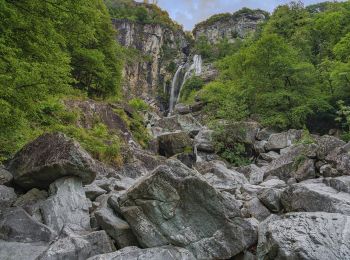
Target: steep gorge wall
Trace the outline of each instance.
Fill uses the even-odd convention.
[[[189,45],[184,32],[180,30],[176,31],[160,24],[143,24],[123,19],[124,20],[113,19],[112,21],[115,28],[118,32],[117,40],[124,46],[132,50],[136,50],[137,56],[129,59],[124,69],[124,82],[123,87],[126,98],[139,97],[146,99],[153,99],[160,96],[166,96],[171,84],[171,80],[178,65],[186,59]]]

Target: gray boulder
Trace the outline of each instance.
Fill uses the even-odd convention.
[[[69,178],[64,178],[57,180],[50,185],[50,197],[40,205],[45,224],[52,228],[56,231],[59,232],[65,224],[75,224],[86,230],[90,229],[90,223],[89,210],[90,204],[85,195],[85,192],[82,186],[82,181],[76,177]]]
[[[170,133],[161,135],[157,138],[159,145],[159,154],[168,157],[187,151],[192,150],[192,145],[193,141],[192,140],[186,132],[173,132],[175,133]]]
[[[339,176],[341,177],[329,178],[324,179],[324,183],[326,183],[326,184],[339,192],[341,192],[350,193],[350,176]]]
[[[44,190],[39,190],[35,188],[18,197],[13,206],[17,207],[21,207],[31,216],[35,219],[40,222],[43,222],[42,215],[40,211],[40,204],[48,198],[48,193]]]
[[[271,151],[267,153],[261,153],[260,156],[262,159],[268,162],[270,162],[274,160],[279,158],[280,156],[281,155],[276,152],[272,151]]]
[[[58,239],[52,243],[50,245],[38,258],[38,260],[85,260],[90,257],[100,254],[103,254],[113,252],[115,249],[110,239],[104,231],[86,232],[79,230],[79,227],[71,226],[67,226],[63,228],[61,233]]]
[[[313,159],[305,158],[305,159],[299,162],[297,166],[297,164],[294,164],[296,169],[293,175],[293,176],[297,181],[301,181],[314,178],[316,177],[315,161]]]
[[[301,139],[303,131],[301,130],[296,130],[292,129],[286,132],[274,134],[271,134],[264,148],[268,151],[274,151],[282,149],[287,147],[290,146],[296,142]]]
[[[256,139],[262,141],[267,141],[271,135],[275,133],[272,129],[266,128],[259,130],[256,136]]]
[[[206,129],[202,129],[195,138],[194,141],[195,146],[198,152],[199,151],[210,153],[214,153],[215,151],[214,143],[213,142],[212,137],[213,131],[211,130]]]
[[[191,133],[195,134],[199,132],[202,127],[200,123],[190,114],[185,114],[187,115],[176,115],[168,117],[164,117],[157,121],[152,128],[153,135],[156,137],[165,133],[169,132],[184,131],[188,133]]]
[[[9,207],[14,203],[17,198],[17,197],[16,193],[15,193],[13,188],[2,185],[0,185],[0,212],[1,210],[1,209]]]
[[[350,171],[350,154],[345,147],[344,145],[343,147],[337,148],[335,149],[326,156],[326,161],[330,164],[331,164],[333,168],[337,170],[339,175],[348,175]]]
[[[266,153],[265,152],[265,146],[267,142],[268,141],[262,140],[264,141],[256,141],[253,145],[254,151],[258,154]]]
[[[35,204],[36,203],[39,201],[47,200],[48,194],[45,190],[39,190],[35,188],[31,190],[30,190],[26,193],[18,197],[14,204],[14,206],[19,207],[24,207]]]
[[[331,152],[335,149],[341,147],[345,145],[345,142],[333,136],[325,135],[320,137],[319,137],[316,139],[318,147],[317,152],[317,158],[320,160],[324,160],[330,152]]]
[[[350,217],[339,214],[316,212],[318,213],[292,213],[284,215],[280,217],[276,216],[272,216],[264,221],[259,227],[259,239],[257,253],[259,259],[289,259],[336,260],[340,260],[349,259],[350,255],[350,232],[349,225]]]
[[[6,170],[4,166],[0,165],[0,185],[8,185],[13,179],[13,178],[12,174],[8,171]]]
[[[250,184],[255,184],[253,185],[260,184],[262,181],[263,183],[265,167],[258,167],[257,165],[253,164],[250,165],[241,167],[240,167],[235,170],[237,171],[244,174],[244,175],[248,180]]]
[[[289,147],[279,158],[274,160],[267,166],[264,174],[265,178],[275,176],[284,181],[286,181],[292,177],[302,180],[315,177],[315,168],[313,164],[313,161],[309,160],[315,153],[316,145],[306,145],[300,144]]]
[[[78,143],[61,133],[52,133],[50,134],[45,134],[28,144],[20,151],[19,151],[9,163],[8,167],[9,171],[13,174],[15,183],[26,189],[37,188],[47,188],[51,183],[60,178],[66,176],[77,176],[81,178],[84,184],[92,183],[96,175],[96,164],[92,158]]]
[[[176,104],[175,109],[175,111],[176,113],[184,115],[185,114],[189,114],[191,111],[190,106],[185,104]]]
[[[170,246],[165,246],[161,247],[142,249],[135,247],[128,247],[118,251],[111,253],[102,255],[98,255],[90,258],[87,260],[125,260],[129,259],[150,260],[194,260],[196,259],[188,250],[181,248]]]
[[[276,213],[280,212],[282,208],[281,201],[281,195],[283,191],[283,190],[271,188],[264,188],[258,192],[258,197],[259,199],[263,204],[265,206],[272,212]]]
[[[340,192],[330,187],[323,183],[322,180],[312,180],[294,184],[289,187],[283,192],[281,197],[281,201],[283,205],[288,212],[296,211],[315,212],[320,211],[334,213],[341,213],[345,215],[350,215],[350,193]]]
[[[333,177],[340,176],[343,175],[336,170],[338,169],[333,168],[332,165],[329,164],[325,164],[321,166],[319,170],[319,175],[325,177]]]
[[[48,227],[38,222],[26,213],[23,209],[19,208],[12,208],[8,209],[0,215],[0,239],[13,242],[23,242],[27,243],[40,242],[50,242],[56,235],[56,233]]]
[[[106,231],[108,235],[114,239],[118,246],[118,248],[122,248],[130,246],[137,246],[138,244],[136,238],[132,232],[128,223],[118,217],[114,214],[113,210],[107,207],[105,207],[96,211],[94,214],[96,218],[97,222],[102,229]]]
[[[87,198],[88,198],[92,201],[93,201],[99,196],[103,194],[107,193],[107,191],[101,188],[95,184],[92,184],[84,186],[85,193]]]
[[[220,191],[227,191],[233,193],[236,189],[241,187],[244,184],[248,182],[244,175],[236,171],[228,169],[224,163],[219,161],[213,161],[209,162],[203,162],[196,166],[196,168],[203,176],[208,182],[210,184],[215,188]]]
[[[0,240],[0,259],[7,260],[38,260],[38,257],[47,249],[48,245],[44,243],[31,243],[9,242],[1,240]]]
[[[262,204],[258,198],[253,198],[253,199],[245,203],[244,206],[247,210],[247,211],[250,215],[250,216],[255,218],[259,221],[263,221],[264,220],[271,215],[270,211]]]
[[[158,167],[153,173],[139,181],[136,185],[131,188],[120,198],[119,205],[124,217],[130,225],[139,242],[142,247],[157,247],[169,244],[178,245],[189,250],[197,258],[201,259],[220,258],[218,259],[229,258],[241,252],[256,242],[256,229],[257,221],[253,219],[242,219],[239,209],[233,209],[231,200],[229,201],[198,174],[177,161],[168,160],[166,165]]]

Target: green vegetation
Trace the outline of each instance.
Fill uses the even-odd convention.
[[[88,97],[102,99],[109,97],[118,98],[120,94],[121,71],[123,64],[123,49],[115,42],[115,33],[110,22],[110,17],[102,0],[51,1],[41,0],[30,0],[20,1],[0,0],[0,149],[0,160],[7,159],[27,142],[44,132],[60,130],[77,138],[90,151],[96,156],[107,161],[112,161],[119,148],[119,141],[106,136],[105,128],[101,125],[96,125],[91,131],[75,127],[75,123],[78,117],[78,112],[67,111],[63,105],[62,100],[68,98],[78,97],[82,99]]]
[[[345,107],[350,104],[350,2],[325,3],[305,8],[300,2],[292,2],[291,4],[278,7],[269,19],[255,35],[241,43],[234,51],[215,56],[208,43],[202,38],[197,44],[197,50],[210,60],[214,60],[220,72],[219,78],[205,86],[198,93],[207,104],[207,109],[213,119],[242,120],[252,117],[259,120],[263,125],[273,127],[281,130],[289,128],[307,128],[311,131],[316,130],[326,132],[335,125],[337,102],[343,99]]]
[[[175,30],[179,30],[183,27],[176,23],[170,18],[168,13],[160,8],[156,5],[152,4],[137,3],[132,0],[104,0],[112,17],[118,19],[125,19],[145,24],[158,24],[166,26],[171,28]]]
[[[148,104],[147,104],[142,100],[138,98],[134,98],[129,101],[129,106],[132,108],[131,115],[127,115],[124,109],[116,109],[116,111],[121,117],[126,122],[127,126],[132,133],[134,137],[141,146],[146,147],[147,147],[148,144],[151,138],[144,124],[144,120],[142,116],[142,113],[147,111],[151,109],[150,108]]]
[[[192,102],[193,102],[194,98],[193,94],[194,94],[198,91],[204,86],[204,82],[203,81],[200,77],[196,76],[194,76],[187,80],[182,88],[180,95],[181,102],[185,103]]]
[[[207,62],[212,62],[225,57],[229,55],[231,55],[238,51],[242,43],[241,39],[236,39],[235,43],[230,43],[227,39],[223,39],[217,43],[215,44],[211,44],[205,36],[200,36],[195,43],[194,48],[195,52],[201,55],[203,59]]]
[[[242,139],[241,136],[245,135],[245,130],[242,128],[237,131],[237,127],[229,124],[222,124],[222,122],[216,124],[213,126],[214,132],[213,136],[214,146],[217,154],[235,166],[242,166],[246,165],[250,163],[249,159],[250,155],[245,143]]]
[[[343,101],[339,101],[338,104],[339,109],[337,112],[337,116],[336,121],[339,122],[341,128],[344,132],[343,137],[344,140],[349,141],[350,141],[350,106],[345,105],[345,102]]]

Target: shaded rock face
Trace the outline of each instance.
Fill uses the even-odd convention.
[[[51,183],[60,178],[66,176],[79,176],[85,184],[90,183],[93,181],[96,175],[96,166],[95,162],[92,158],[78,143],[61,133],[53,133],[43,135],[27,145],[15,155],[13,159],[9,162],[8,169],[13,174],[15,182],[20,186],[26,189],[37,188],[47,188]]]
[[[210,23],[204,22],[197,25],[196,26],[193,32],[195,39],[198,40],[201,36],[205,36],[211,44],[217,43],[223,39],[227,39],[231,42],[233,42],[237,39],[243,39],[256,30],[259,24],[263,22],[267,19],[267,15],[265,12],[257,10],[252,12],[239,14],[228,15],[214,22]]]
[[[241,218],[239,209],[227,207],[232,204],[222,195],[197,174],[179,162],[168,160],[167,165],[161,166],[150,175],[142,179],[132,188],[127,191],[120,199],[119,204],[123,215],[130,225],[141,246],[146,247],[155,247],[170,244],[183,247],[193,253],[196,258],[203,259],[219,258],[220,259],[232,257],[255,243],[256,239],[256,220]]]
[[[156,24],[143,24],[126,20],[121,20],[113,19],[112,22],[115,28],[118,32],[117,39],[121,45],[130,48],[135,49],[139,52],[134,62],[126,64],[124,71],[124,94],[127,98],[140,97],[144,99],[155,98],[159,92],[169,93],[171,81],[174,72],[169,69],[172,63],[175,68],[183,61],[186,56],[183,50],[187,49],[188,43],[182,30],[176,31],[164,26]]]
[[[317,260],[342,259],[349,259],[350,253],[350,231],[349,224],[350,218],[344,215],[329,213],[318,212],[316,213],[291,213],[280,217],[272,216],[260,225],[259,230],[258,259],[313,259]]]

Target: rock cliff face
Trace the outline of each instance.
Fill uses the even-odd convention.
[[[243,9],[231,15],[230,13],[224,14],[214,15],[206,21],[202,22],[197,25],[193,31],[194,36],[197,41],[202,35],[206,37],[210,43],[214,44],[221,40],[225,38],[232,42],[239,38],[242,39],[248,35],[256,30],[259,24],[263,22],[268,18],[268,13],[264,12],[266,11],[256,10]]]
[[[143,24],[123,19],[124,20],[113,19],[113,24],[118,33],[117,40],[124,46],[130,49],[130,53],[136,57],[129,57],[131,61],[127,63],[124,69],[124,86],[123,84],[124,93],[127,98],[138,97],[145,99],[152,98],[160,96],[169,91],[171,80],[177,67],[186,58],[188,50],[188,41],[186,40],[185,33],[181,30],[176,31],[163,25],[155,24]]]

